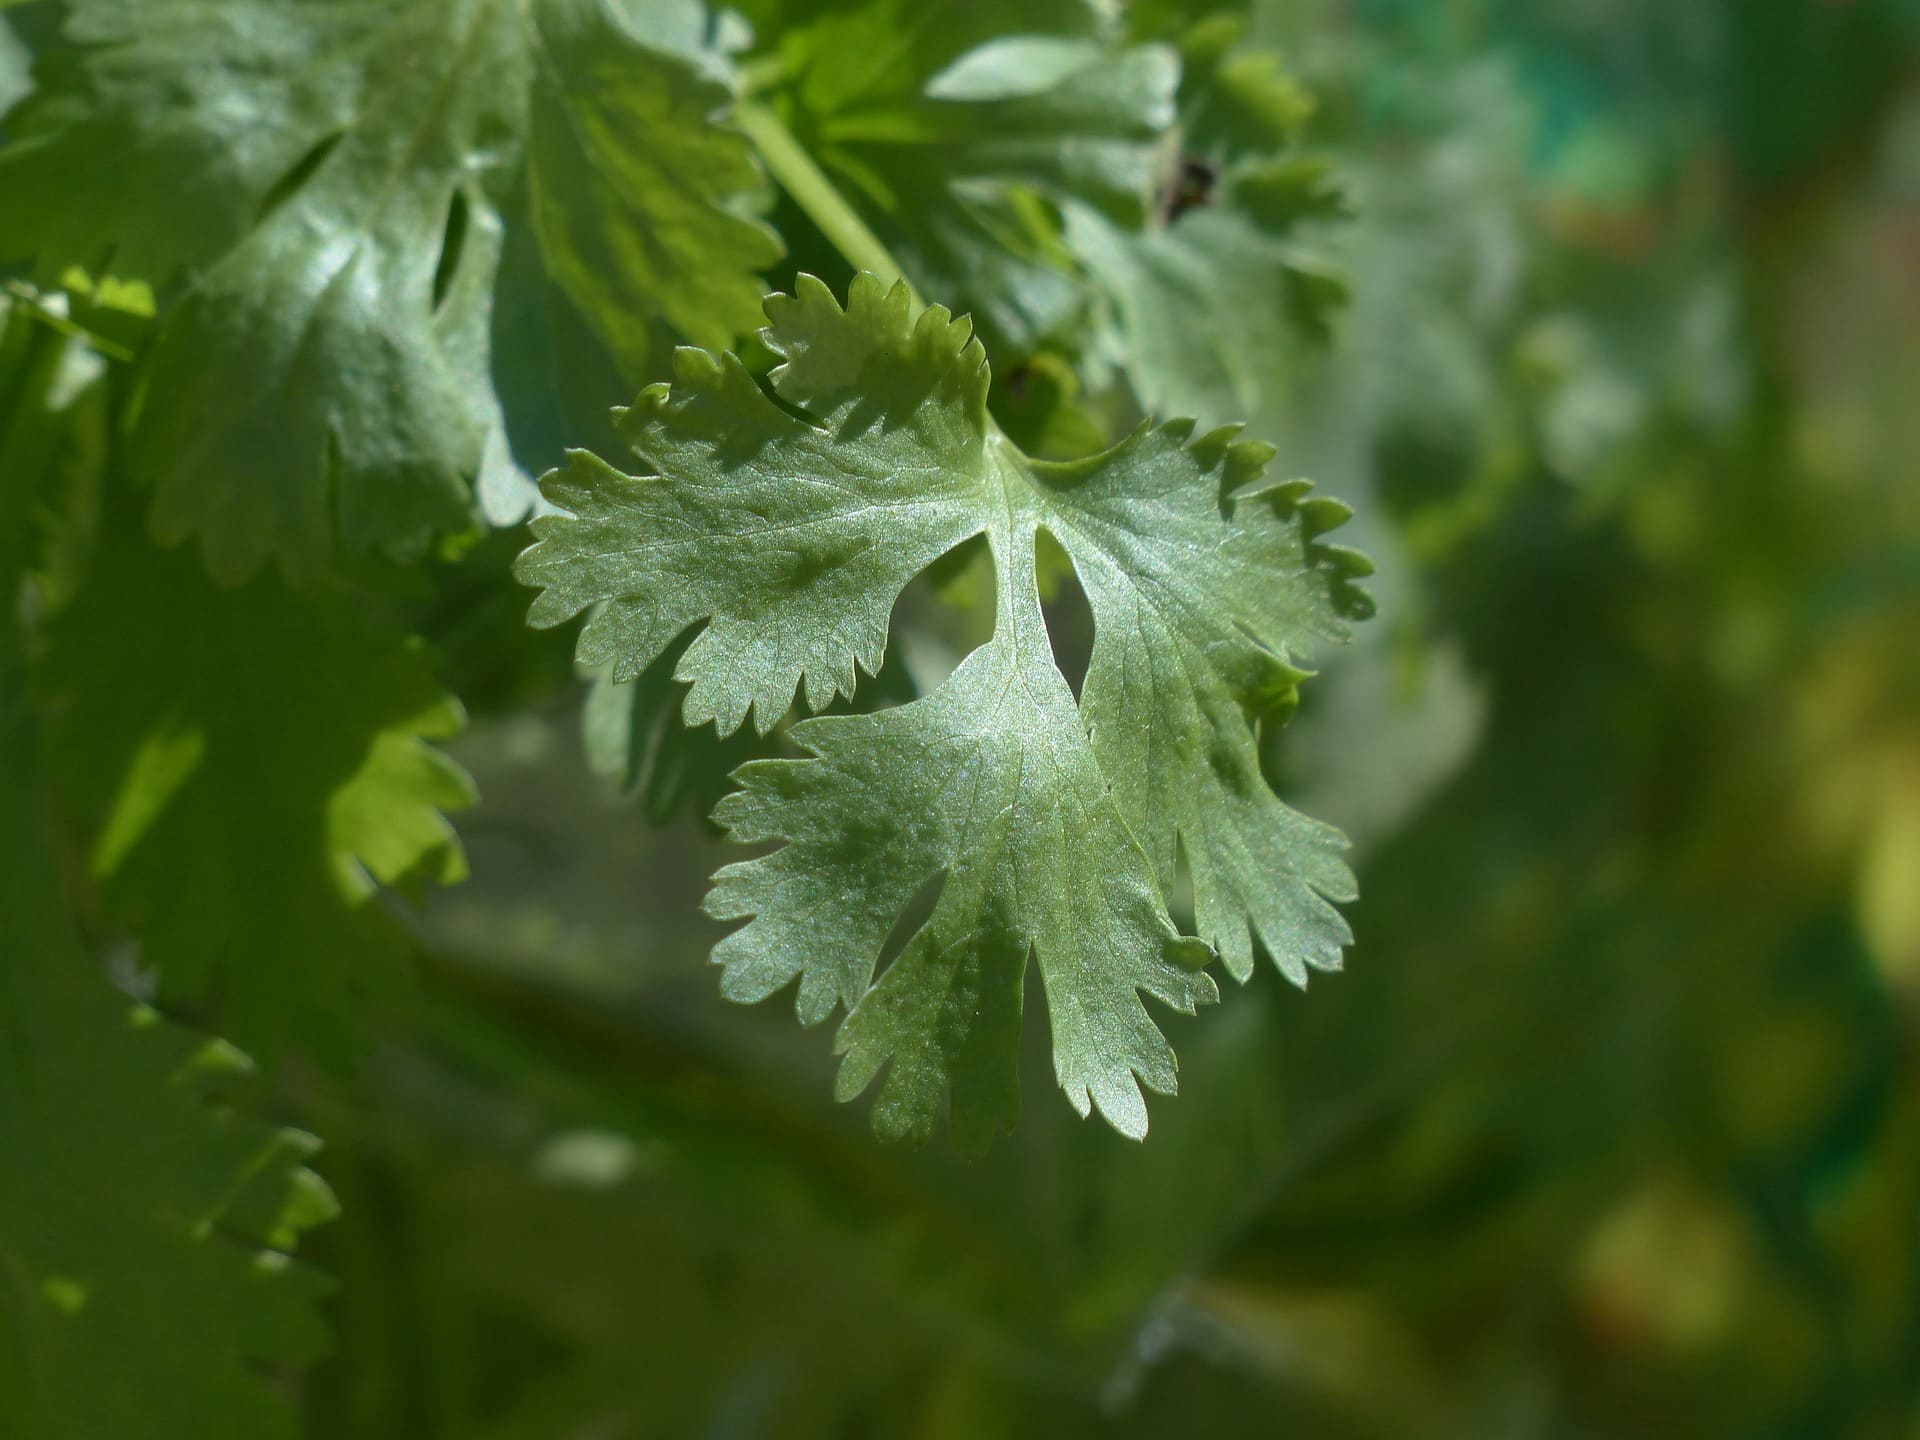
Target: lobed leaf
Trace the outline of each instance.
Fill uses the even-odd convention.
[[[769,299],[763,342],[783,360],[763,389],[732,356],[680,351],[674,384],[647,390],[620,425],[649,472],[630,476],[581,451],[543,483],[557,513],[541,518],[516,573],[540,589],[532,622],[548,626],[590,609],[580,656],[633,677],[691,626],[698,629],[677,663],[689,722],[770,729],[801,691],[815,712],[879,668],[892,606],[913,575],[966,540],[984,533],[997,571],[995,633],[929,696],[889,710],[804,720],[791,731],[805,758],[750,761],[715,816],[741,842],[785,845],[719,872],[707,906],[717,918],[746,922],[715,949],[728,996],[755,1001],[796,982],[798,1016],[811,1025],[846,1007],[838,1037],[843,1097],[880,1080],[874,1121],[883,1134],[927,1136],[946,1096],[955,1139],[972,1148],[1017,1117],[1016,1046],[1029,955],[1046,995],[1057,1077],[1073,1103],[1137,1137],[1147,1128],[1142,1087],[1172,1093],[1176,1060],[1139,997],[1189,1011],[1217,995],[1203,968],[1217,948],[1245,979],[1257,936],[1293,980],[1337,964],[1348,931],[1329,901],[1352,896],[1338,833],[1289,811],[1267,788],[1258,768],[1257,725],[1284,705],[1311,644],[1344,635],[1344,616],[1364,612],[1360,558],[1317,541],[1345,508],[1261,479],[1269,450],[1181,423],[1142,429],[1104,454],[1063,465],[1023,456],[988,419],[986,353],[967,322],[859,275],[843,309],[816,279]],[[1064,547],[1094,608],[1097,638],[1081,702],[1054,664],[1035,573],[1042,530]],[[1165,906],[1184,850],[1193,869],[1200,938],[1181,937]],[[884,945],[911,900],[938,876],[939,897],[896,960],[880,970]]]
[[[608,0],[414,0],[399,4],[76,0],[66,31],[75,48],[42,59],[41,87],[8,125],[14,142],[0,155],[0,258],[35,258],[53,276],[72,266],[189,287],[156,336],[132,463],[154,493],[153,530],[165,544],[196,535],[217,578],[237,584],[272,559],[292,579],[312,581],[335,548],[417,556],[433,534],[468,524],[476,476],[496,515],[511,512],[514,468],[489,374],[489,341],[504,207],[525,191],[548,273],[636,374],[661,322],[710,344],[753,322],[761,269],[780,253],[776,238],[732,207],[759,182],[747,142],[714,122],[730,95],[711,60],[684,53],[684,6],[630,7],[660,32],[656,43]]]

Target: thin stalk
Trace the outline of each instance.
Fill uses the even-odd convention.
[[[925,303],[894,259],[834,184],[768,106],[752,101],[741,101],[734,110],[734,122],[753,140],[770,174],[855,270],[871,271],[889,285],[904,280],[918,308]]]
[[[2,288],[6,296],[27,309],[32,315],[60,334],[76,338],[110,359],[130,362],[134,357],[132,351],[90,330],[76,322],[56,302],[34,287],[17,280],[8,280]],[[7,0],[0,0],[1,7]]]

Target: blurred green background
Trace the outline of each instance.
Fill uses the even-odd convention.
[[[353,1093],[304,1090],[344,1210],[311,1248],[340,1279],[340,1349],[311,1386],[317,1433],[359,1436],[1212,1434],[1544,1436],[1920,1436],[1920,8],[1804,0],[1367,0],[1264,6],[1249,19],[1319,100],[1311,147],[1333,157],[1357,216],[1335,242],[1354,294],[1327,353],[1303,353],[1262,384],[1251,431],[1358,511],[1382,616],[1312,684],[1274,759],[1290,799],[1355,836],[1362,887],[1348,971],[1297,995],[1264,971],[1233,1003],[1173,1026],[1183,1083],[1137,1148],[1055,1104],[1036,1026],[1021,1129],[980,1164],[874,1145],[857,1108],[832,1108],[828,1047],[775,1004],[743,1011],[716,1002],[694,901],[724,849],[686,818],[654,830],[585,772],[574,704],[479,722],[459,750],[485,798],[464,824],[475,876],[429,907],[427,996],[415,1030],[390,1038]]]
[[[776,1004],[745,1012],[716,1004],[693,900],[723,851],[691,821],[651,830],[584,771],[573,706],[479,723],[461,748],[485,799],[464,824],[475,877],[431,906],[428,1000],[416,1031],[391,1039],[351,1096],[312,1090],[343,1215],[313,1246],[340,1279],[341,1346],[310,1397],[320,1433],[358,1436],[1212,1434],[1547,1436],[1920,1436],[1920,190],[1920,11],[1913,5],[1772,0],[1368,0],[1262,7],[1250,20],[1319,100],[1311,146],[1333,157],[1357,215],[1336,243],[1355,296],[1328,349],[1275,368],[1251,430],[1358,511],[1382,616],[1313,683],[1275,758],[1290,799],[1355,836],[1362,887],[1348,972],[1296,995],[1264,972],[1227,1006],[1174,1026],[1183,1084],[1137,1149],[1052,1102],[1043,1043],[1029,1059],[1023,1127],[981,1164],[875,1146],[858,1110],[828,1105],[830,1056]]]
[[[724,771],[695,744],[594,758],[633,783],[623,799],[587,763],[579,686],[525,710],[526,676],[489,668],[525,597],[449,598],[429,627],[474,715],[455,749],[483,798],[461,821],[473,878],[429,901],[420,925],[423,986],[349,1081],[293,1067],[274,1103],[328,1143],[316,1162],[343,1208],[302,1250],[336,1278],[336,1346],[302,1391],[315,1436],[444,1437],[1164,1435],[1920,1437],[1920,3],[1875,0],[1302,0],[1253,6],[1243,21],[1317,99],[1308,148],[1332,159],[1354,214],[1327,242],[1353,293],[1330,338],[1247,380],[1252,433],[1359,512],[1353,540],[1378,562],[1379,618],[1325,665],[1270,757],[1289,800],[1351,833],[1362,887],[1347,970],[1297,994],[1267,970],[1211,1014],[1167,1021],[1183,1070],[1141,1147],[1077,1120],[1052,1092],[1043,1028],[1029,1024],[1023,1124],[979,1163],[876,1144],[860,1107],[834,1107],[827,1036],[797,1028],[783,1001],[745,1010],[718,1001],[696,901],[725,850],[679,801]],[[966,616],[928,610],[902,663],[937,673]],[[1200,8],[1163,0],[1132,9],[1140,36],[1184,35]]]

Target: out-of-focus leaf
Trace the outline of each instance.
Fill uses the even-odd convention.
[[[416,557],[432,534],[468,524],[475,476],[485,493],[509,490],[511,461],[486,356],[506,195],[524,182],[548,272],[627,365],[644,365],[658,321],[711,345],[751,324],[761,287],[753,274],[779,254],[774,237],[732,208],[758,181],[745,140],[713,122],[729,95],[707,64],[655,43],[601,0],[281,6],[82,1],[67,24],[74,47],[43,60],[44,85],[9,127],[15,142],[0,157],[0,255],[35,258],[53,276],[72,264],[164,285],[192,281],[156,340],[132,463],[154,492],[153,529],[165,544],[197,534],[216,577],[237,583],[272,558],[293,579],[313,580],[340,546]]]
[[[32,89],[31,53],[4,17],[0,17],[0,118]],[[4,135],[4,129],[0,129],[0,135]]]
[[[404,975],[406,941],[378,901],[379,887],[460,879],[465,863],[444,812],[463,808],[472,798],[463,772],[428,744],[459,729],[461,708],[436,686],[421,647],[365,625],[344,603],[296,594],[270,575],[236,591],[210,583],[190,556],[158,551],[137,531],[121,495],[88,580],[50,630],[43,685],[60,708],[49,742],[57,775],[91,826],[90,865],[112,920],[139,936],[141,961],[158,973],[162,998],[215,1012],[225,1032],[265,1057],[294,1046],[336,1058],[352,1046],[368,995],[390,990]]]
[[[1325,341],[1332,316],[1347,299],[1347,281],[1313,242],[1316,223],[1342,214],[1342,201],[1318,161],[1258,161],[1223,178],[1218,203],[1193,208],[1163,227],[1135,234],[1083,206],[1066,209],[1066,242],[1102,280],[1117,321],[1105,356],[1126,372],[1144,406],[1157,413],[1192,416],[1209,426],[1266,409],[1316,343]]]
[[[975,24],[932,24],[937,7],[866,6],[831,9],[814,23],[783,36],[779,53],[792,75],[788,120],[813,157],[863,209],[923,292],[956,296],[977,316],[984,338],[1009,357],[1024,355],[1068,321],[1085,301],[1084,282],[1061,243],[1052,208],[1071,199],[1132,229],[1142,224],[1161,182],[1179,67],[1171,50],[1157,46],[1117,47],[1092,35],[1090,12],[1075,6],[1011,7],[1013,32],[967,44]]]
[[[30,556],[25,517],[47,486],[70,419],[72,396],[62,394],[62,354],[78,347],[21,312],[0,306],[0,512],[0,592],[9,602],[0,630],[0,1153],[0,1432],[24,1436],[136,1434],[171,1440],[204,1435],[210,1416],[251,1436],[290,1437],[298,1432],[286,1395],[261,1369],[311,1361],[325,1345],[317,1314],[318,1278],[288,1258],[299,1231],[331,1214],[325,1187],[300,1167],[313,1138],[248,1121],[209,1106],[203,1091],[237,1063],[228,1049],[198,1042],[112,991],[85,953],[57,866],[39,723],[28,686],[24,639],[15,605]]]

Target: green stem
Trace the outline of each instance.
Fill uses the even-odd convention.
[[[904,280],[918,307],[925,303],[886,249],[836,187],[768,106],[752,101],[742,101],[734,111],[735,122],[755,144],[770,174],[856,270],[870,271],[889,284]]]
[[[738,65],[738,94],[743,97],[753,97],[775,88],[786,81],[791,69],[790,63],[785,56],[777,53],[750,58]]]
[[[95,333],[74,321],[38,290],[17,280],[8,280],[2,288],[8,298],[24,307],[43,323],[63,335],[79,339],[108,358],[130,362],[134,357],[132,351]],[[0,0],[0,7],[5,6],[6,0]]]

